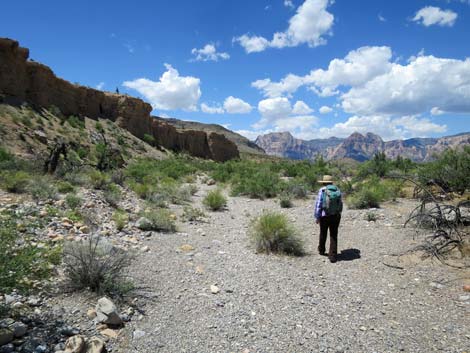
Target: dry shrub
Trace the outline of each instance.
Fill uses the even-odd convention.
[[[100,294],[106,294],[114,296],[118,295],[123,295],[133,288],[132,284],[129,280],[127,272],[133,258],[132,254],[114,246],[107,241],[97,236],[94,236],[87,239],[75,242],[68,242],[64,244],[63,257],[65,272],[70,288],[77,290],[87,289]]]

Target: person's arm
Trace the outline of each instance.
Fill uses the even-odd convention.
[[[322,203],[323,189],[321,188],[318,193],[315,205],[315,209],[314,214],[316,221],[316,223],[318,223],[322,213]]]

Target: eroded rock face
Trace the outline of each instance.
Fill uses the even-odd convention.
[[[152,109],[150,105],[139,99],[123,95],[105,92],[73,84],[57,77],[50,68],[42,64],[28,60],[30,50],[20,47],[17,41],[5,38],[0,38],[0,93],[7,103],[20,103],[26,101],[35,106],[49,108],[56,105],[64,115],[86,116],[93,119],[103,118],[115,121],[122,127],[141,139],[147,134],[153,136],[157,144],[171,150],[178,151],[185,151],[194,156],[224,161],[230,159],[239,157],[238,149],[235,144],[223,137],[208,137],[205,132],[196,130],[179,132],[172,126],[151,117],[150,113]],[[216,141],[216,149],[210,147],[210,140]]]

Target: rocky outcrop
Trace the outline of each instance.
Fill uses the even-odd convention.
[[[340,144],[344,140],[339,138],[333,137],[326,139],[316,139],[307,141],[295,138],[288,132],[282,132],[278,133],[271,133],[264,135],[258,136],[255,142],[260,147],[265,150],[267,154],[294,159],[313,159],[318,155],[322,155],[323,157],[327,157],[330,150]]]
[[[240,152],[253,155],[264,155],[265,151],[252,141],[245,137],[220,125],[216,124],[209,124],[197,122],[178,120],[180,119],[170,118],[167,119],[156,117],[156,119],[163,120],[168,123],[175,127],[179,132],[183,132],[189,130],[193,130],[204,131],[209,134],[212,133],[216,133],[224,136],[235,144]]]
[[[465,133],[457,135],[438,138],[415,138],[404,140],[383,141],[381,137],[372,133],[368,133],[364,135],[356,132],[345,139],[341,139],[333,137],[328,139],[316,139],[308,141],[294,138],[291,134],[287,132],[281,133],[272,133],[259,136],[255,142],[266,151],[267,154],[294,159],[312,159],[319,154],[328,159],[334,159],[349,158],[360,161],[369,160],[376,152],[384,152],[387,157],[394,159],[399,156],[418,162],[431,160],[435,154],[439,154],[448,148],[461,148],[462,146],[470,144],[470,133]]]
[[[185,151],[194,156],[224,161],[230,159],[239,157],[238,149],[235,144],[223,137],[217,137],[217,151],[210,147],[209,141],[211,137],[202,131],[190,131],[180,132],[170,125],[160,121],[156,121],[150,114],[152,107],[143,101],[129,96],[104,92],[86,87],[73,84],[57,77],[50,68],[42,64],[28,60],[29,50],[19,46],[18,42],[10,39],[0,38],[0,94],[6,103],[15,103],[27,102],[35,106],[49,108],[54,105],[65,115],[87,116],[92,119],[105,118],[116,122],[136,136],[142,139],[147,134],[154,137],[158,145],[176,151]]]
[[[360,161],[363,161],[367,160],[376,153],[383,151],[384,143],[381,137],[372,133],[368,133],[365,135],[356,132],[351,135],[347,138],[337,147],[328,154],[328,159],[334,159],[349,158]]]

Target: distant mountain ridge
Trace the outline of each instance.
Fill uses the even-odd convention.
[[[430,160],[435,153],[439,153],[448,148],[459,148],[470,143],[470,133],[467,132],[455,135],[438,138],[414,138],[403,140],[384,141],[379,135],[369,132],[364,135],[356,132],[345,138],[340,138],[332,137],[325,139],[304,140],[295,138],[288,132],[280,132],[257,136],[255,143],[259,146],[269,155],[273,155],[293,159],[313,159],[315,156],[320,155],[329,160],[345,158],[350,158],[359,161],[364,161],[370,159],[376,152],[384,152],[388,158],[395,158],[400,155],[405,158],[409,158],[414,161],[419,162]]]

